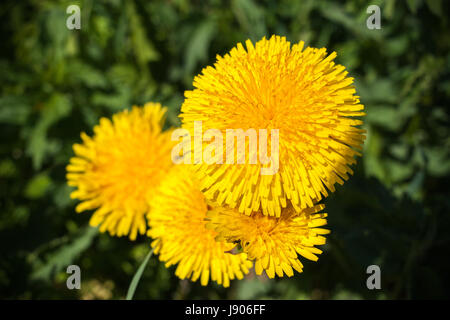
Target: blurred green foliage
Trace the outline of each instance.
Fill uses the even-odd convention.
[[[450,37],[448,15],[448,2],[439,0],[370,1],[381,6],[382,30],[366,29],[367,1],[264,0],[196,1],[97,0],[67,1],[32,0],[28,1],[2,1],[0,5],[1,56],[0,61],[0,120],[1,126],[0,163],[0,298],[72,298],[95,299],[124,298],[133,275],[149,250],[149,240],[142,237],[132,244],[127,238],[112,238],[87,226],[90,214],[76,215],[65,181],[65,167],[82,130],[91,133],[100,116],[106,116],[135,104],[157,101],[169,106],[168,124],[176,127],[184,90],[192,88],[193,77],[205,66],[214,63],[216,54],[224,54],[238,43],[250,38],[254,41],[272,34],[284,35],[292,42],[303,40],[310,46],[325,47],[338,53],[337,62],[346,66],[356,82],[357,91],[367,111],[364,127],[368,131],[364,154],[355,168],[355,175],[326,200],[331,236],[318,263],[305,262],[305,272],[292,278],[270,280],[249,275],[244,281],[234,281],[228,290],[212,284],[208,287],[175,278],[173,266],[169,271],[153,256],[134,295],[137,299],[184,298],[364,299],[448,298],[450,261],[448,249],[450,245],[449,154]],[[77,263],[82,269],[82,290],[66,289],[66,266]],[[371,291],[366,288],[366,267],[378,263],[382,272],[382,289]],[[66,9],[71,3],[81,6],[81,30],[68,30]]]

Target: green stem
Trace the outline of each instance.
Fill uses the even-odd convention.
[[[132,300],[133,297],[138,284],[145,268],[149,260],[153,253],[154,249],[153,247],[152,249],[147,255],[135,274],[131,282],[126,296],[126,300]]]

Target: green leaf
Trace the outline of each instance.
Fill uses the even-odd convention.
[[[131,282],[126,296],[126,300],[132,300],[133,297],[142,275],[149,260],[153,253],[154,249],[153,247],[150,252],[147,255],[135,274]]]
[[[266,15],[264,9],[251,0],[233,0],[232,3],[232,9],[238,21],[241,25],[247,32],[251,39],[254,41],[260,40],[263,36],[267,34],[264,16]]]
[[[3,178],[10,178],[16,176],[18,172],[18,168],[14,161],[13,161],[10,159],[2,159],[4,160],[0,160],[0,177]]]
[[[117,92],[108,94],[101,93],[97,93],[93,95],[92,99],[92,103],[95,105],[104,106],[110,110],[114,112],[118,112],[123,110],[130,105],[131,96],[130,87],[122,87],[118,88]]]
[[[39,169],[43,162],[45,156],[48,152],[57,150],[57,144],[54,142],[48,141],[47,136],[47,130],[54,124],[63,118],[69,115],[72,108],[71,100],[70,100],[67,95],[57,93],[59,94],[53,94],[50,98],[44,105],[40,114],[39,120],[36,126],[32,128],[27,128],[29,129],[27,133],[29,137],[27,148],[26,150],[27,154],[31,156],[33,161],[33,165],[35,169]]]
[[[26,121],[31,110],[31,106],[26,102],[25,98],[18,96],[5,96],[0,98],[0,122],[12,124],[23,125]]]
[[[27,198],[31,199],[35,199],[40,198],[45,195],[45,194],[49,188],[52,184],[52,181],[47,174],[38,174],[38,175],[32,178],[28,183],[25,189],[24,193]]]
[[[428,169],[430,174],[434,176],[444,176],[450,174],[450,154],[449,150],[450,140],[449,138],[444,145],[439,147],[426,147],[426,155],[428,159],[427,169]]]
[[[340,6],[335,3],[331,4],[330,2],[320,2],[320,10],[323,16],[332,22],[332,24],[337,24],[332,28],[337,28],[339,25],[347,29],[355,34],[360,37],[369,38],[373,38],[377,39],[382,37],[383,33],[383,30],[369,30],[366,25],[366,20],[359,21],[345,9],[345,7]]]
[[[136,9],[135,5],[133,1],[126,1],[126,10],[127,16],[129,20],[129,24],[133,49],[135,55],[137,59],[140,66],[144,67],[148,62],[157,60],[159,59],[159,55],[150,39],[146,34],[146,30]]]
[[[31,274],[31,278],[35,280],[39,279],[48,280],[55,273],[53,272],[58,272],[64,269],[69,265],[71,265],[80,254],[89,247],[92,242],[94,238],[98,233],[98,228],[86,227],[78,237],[71,243],[66,245],[62,245],[59,249],[52,253],[45,263],[41,264],[41,266],[35,269]]]
[[[398,114],[398,110],[395,109],[395,107],[386,105],[366,105],[366,111],[367,115],[365,120],[369,123],[373,124],[378,125],[387,129],[395,131],[404,123],[399,119]]]
[[[186,49],[186,55],[185,72],[188,74],[192,73],[197,64],[197,63],[206,61],[208,55],[208,51],[210,43],[217,29],[214,22],[210,19],[206,21],[199,24],[194,31],[190,41]]]
[[[107,84],[106,78],[100,71],[88,64],[84,63],[81,61],[76,60],[68,64],[66,72],[69,76],[69,80],[76,84],[80,83],[84,85],[89,88],[105,88]]]

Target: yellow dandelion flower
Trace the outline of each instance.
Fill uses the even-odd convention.
[[[148,235],[154,239],[151,245],[159,255],[159,259],[165,263],[167,268],[178,263],[175,274],[182,279],[189,278],[193,281],[200,279],[202,285],[207,285],[210,279],[225,287],[229,287],[230,279],[242,279],[252,266],[245,253],[233,254],[228,252],[234,248],[235,244],[214,241],[217,235],[216,231],[205,229],[205,218],[209,207],[204,196],[198,188],[198,183],[184,166],[176,166],[170,172],[162,183],[158,195],[152,200],[152,209],[149,214],[149,227]]]
[[[225,204],[247,214],[262,208],[262,214],[280,217],[282,209],[290,203],[297,212],[316,203],[328,195],[327,189],[333,192],[335,183],[342,184],[352,172],[350,166],[356,162],[354,156],[360,156],[365,131],[357,127],[363,122],[352,117],[364,116],[363,107],[352,84],[354,79],[346,75],[345,67],[334,62],[335,52],[328,55],[325,48],[304,48],[304,42],[292,45],[284,37],[274,36],[268,40],[264,38],[254,45],[247,39],[246,48],[240,43],[223,57],[218,56],[215,64],[204,69],[194,80],[194,90],[185,92],[185,98],[180,115],[184,127],[193,135],[195,122],[202,121],[202,133],[210,129],[218,129],[225,137],[227,129],[257,130],[266,128],[268,145],[267,150],[271,149],[272,129],[277,129],[279,134],[279,170],[274,174],[262,175],[260,169],[268,165],[259,160],[255,165],[248,161],[250,151],[246,155],[247,162],[241,164],[196,162],[196,173],[207,198],[221,205]],[[203,142],[202,146],[205,151],[210,142]],[[222,149],[225,155],[226,147]],[[248,147],[249,136],[246,141]]]
[[[314,261],[318,260],[317,255],[323,252],[314,246],[325,244],[326,240],[323,235],[328,234],[330,230],[319,228],[325,225],[327,214],[323,213],[316,213],[323,209],[325,205],[318,205],[305,209],[299,214],[292,207],[284,208],[280,218],[262,215],[261,211],[254,212],[249,216],[230,208],[218,207],[207,213],[207,228],[218,232],[217,241],[240,242],[243,252],[247,253],[250,260],[255,260],[255,271],[257,275],[261,275],[264,269],[269,278],[274,278],[276,273],[280,278],[285,274],[289,277],[293,276],[293,269],[302,273],[303,266],[299,259],[299,255]]]
[[[158,103],[148,103],[143,107],[133,107],[131,111],[126,110],[117,114],[113,115],[112,121],[106,118],[101,118],[99,125],[94,127],[94,134],[91,138],[85,133],[81,133],[83,144],[74,144],[73,149],[76,157],[71,158],[67,170],[68,184],[77,188],[70,197],[83,201],[75,208],[77,212],[96,209],[89,222],[93,226],[100,226],[99,230],[103,232],[107,231],[112,235],[122,236],[127,235],[133,240],[140,234],[145,234],[147,227],[145,216],[149,208],[148,204],[160,182],[173,164],[171,160],[171,150],[173,146],[171,139],[171,131],[162,132],[162,128],[166,109]]]

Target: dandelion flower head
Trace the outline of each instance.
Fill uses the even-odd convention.
[[[162,131],[166,108],[157,103],[148,103],[143,107],[135,107],[113,115],[112,120],[102,117],[99,124],[94,127],[94,134],[91,138],[85,133],[81,133],[82,143],[73,145],[75,156],[70,159],[70,163],[67,167],[67,174],[68,184],[77,189],[71,193],[72,198],[81,200],[76,209],[77,213],[89,210],[95,210],[90,220],[91,226],[99,226],[101,232],[108,231],[111,235],[122,236],[128,235],[130,239],[135,240],[138,234],[145,234],[147,227],[145,215],[149,209],[149,203],[156,189],[163,178],[173,164],[171,160],[171,131]]]
[[[303,265],[299,259],[299,255],[313,261],[318,261],[317,255],[323,252],[314,246],[325,244],[326,239],[323,235],[328,234],[329,230],[320,228],[326,224],[327,213],[317,213],[323,209],[325,205],[318,205],[305,209],[299,214],[292,207],[284,208],[280,218],[263,215],[260,211],[254,212],[249,216],[230,208],[218,207],[208,213],[207,218],[208,222],[207,227],[218,232],[217,241],[239,242],[243,252],[248,254],[248,258],[255,261],[255,271],[257,275],[261,275],[264,269],[269,278],[274,278],[277,274],[280,278],[285,274],[290,277],[294,274],[293,269],[299,272],[303,272]]]
[[[148,236],[154,239],[151,245],[159,255],[159,259],[165,263],[166,267],[177,265],[175,273],[180,279],[189,279],[196,282],[199,278],[202,286],[208,285],[209,279],[228,288],[231,279],[242,279],[252,266],[245,253],[234,254],[230,253],[236,244],[214,241],[217,235],[215,231],[206,229],[206,223],[205,218],[207,213],[211,208],[198,187],[198,182],[184,165],[180,165],[173,168],[161,184],[159,191],[152,202],[152,209],[149,213],[149,227]]]
[[[364,139],[364,131],[358,127],[363,123],[357,117],[364,116],[363,107],[353,85],[353,78],[349,77],[345,67],[334,62],[335,52],[328,55],[325,48],[304,48],[304,41],[291,45],[284,37],[273,36],[268,40],[264,38],[254,45],[250,40],[246,40],[246,48],[240,43],[227,54],[218,57],[215,65],[206,67],[194,80],[194,90],[186,91],[180,115],[184,128],[193,133],[195,121],[202,121],[202,130],[219,129],[225,137],[226,129],[267,129],[269,145],[272,140],[271,129],[277,129],[279,133],[279,169],[274,175],[262,175],[260,169],[266,165],[261,163],[252,164],[206,163],[195,164],[196,172],[206,197],[220,205],[227,205],[248,215],[260,209],[264,215],[280,216],[282,209],[290,205],[298,212],[313,205],[335,190],[335,183],[342,184],[352,172],[350,165],[355,163],[355,156],[359,156]],[[204,149],[210,142],[203,142]]]

